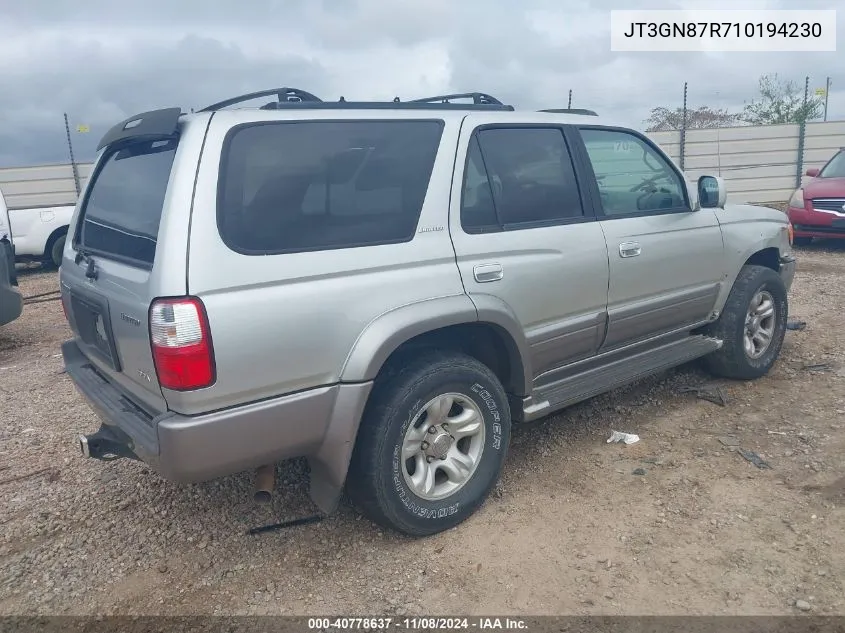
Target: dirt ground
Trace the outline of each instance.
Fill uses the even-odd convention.
[[[688,366],[569,409],[561,415],[516,430],[500,486],[478,514],[452,531],[419,542],[380,531],[345,505],[325,522],[251,536],[248,528],[312,513],[301,462],[280,465],[278,493],[270,506],[256,506],[251,500],[251,475],[244,474],[201,485],[181,486],[163,481],[140,464],[123,460],[106,464],[82,458],[75,442],[76,433],[94,431],[99,424],[62,371],[59,343],[70,336],[57,301],[27,304],[22,318],[0,331],[0,614],[356,614],[360,615],[727,614],[845,614],[845,245],[827,242],[801,250],[790,310],[791,318],[807,322],[805,330],[788,331],[782,357],[769,377],[750,383],[721,382],[728,401],[724,407],[683,389],[712,382],[698,367]],[[21,288],[27,297],[56,289],[56,272],[32,271],[21,274]],[[642,441],[629,446],[605,443],[611,428],[639,434]],[[769,467],[756,467],[739,450],[754,451]]]

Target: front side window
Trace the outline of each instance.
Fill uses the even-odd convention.
[[[397,120],[392,121],[307,121],[248,125],[232,132],[222,161],[218,211],[218,224],[221,235],[229,247],[246,254],[267,254],[321,250],[394,243],[411,240],[414,235],[428,187],[442,132],[442,123],[438,121]]]
[[[603,212],[608,216],[657,213],[688,210],[685,184],[678,173],[653,147],[638,136],[624,131],[601,129],[582,129],[580,132],[597,181]]]

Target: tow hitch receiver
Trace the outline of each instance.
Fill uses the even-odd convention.
[[[116,432],[103,425],[97,432],[89,435],[79,435],[78,440],[81,451],[84,456],[105,461],[112,461],[121,458],[138,459],[129,446],[128,441],[121,439]]]

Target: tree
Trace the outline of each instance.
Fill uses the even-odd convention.
[[[823,110],[823,100],[814,96],[809,96],[805,104],[803,92],[794,82],[780,79],[777,74],[768,74],[760,77],[759,82],[759,99],[753,100],[745,105],[740,116],[741,121],[755,125],[800,123],[819,118]]]
[[[687,109],[686,122],[686,129],[697,129],[727,127],[738,123],[737,115],[730,113],[723,109],[713,109],[707,106],[703,106],[695,109]],[[647,131],[651,132],[683,129],[684,116],[683,108],[670,109],[663,107],[652,108],[649,118],[644,122],[648,125]]]

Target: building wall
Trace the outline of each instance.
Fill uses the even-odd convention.
[[[785,202],[797,186],[799,137],[800,127],[796,124],[764,126],[748,126],[712,129],[686,130],[684,169],[692,181],[705,173],[720,176],[725,179],[730,202]],[[845,146],[845,121],[812,122],[806,125],[802,174],[810,167],[821,167],[840,148]],[[679,161],[680,131],[650,132],[649,137],[659,144],[674,160]]]

